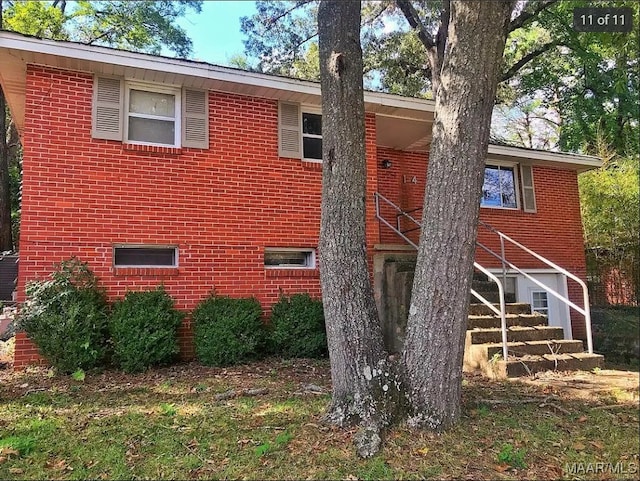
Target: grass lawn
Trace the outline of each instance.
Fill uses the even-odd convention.
[[[22,372],[0,371],[0,479],[200,479],[491,479],[636,479],[639,465],[637,373],[630,374],[631,384],[613,386],[591,382],[604,379],[606,371],[571,378],[556,374],[527,381],[489,381],[475,376],[464,379],[463,416],[457,427],[440,435],[401,426],[389,431],[382,453],[368,460],[358,459],[352,445],[353,430],[341,430],[323,425],[320,419],[329,400],[330,382],[327,361],[283,361],[271,360],[230,369],[206,368],[194,363],[154,370],[140,375],[125,375],[118,372],[88,373],[83,382],[55,375],[43,368]]]

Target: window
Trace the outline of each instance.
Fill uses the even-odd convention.
[[[304,268],[311,269],[315,268],[315,251],[311,249],[281,248],[266,248],[264,254],[264,264],[266,268]]]
[[[180,89],[163,89],[155,88],[151,90],[147,87],[134,84],[127,84],[125,104],[127,106],[125,120],[126,141],[134,143],[149,145],[158,145],[176,147],[180,147],[180,119],[178,113],[180,109]]]
[[[532,291],[531,296],[532,304],[531,302],[532,311],[540,313],[548,316],[549,310],[548,295],[546,291]]]
[[[492,207],[509,208],[513,209],[517,208],[517,201],[516,176],[514,167],[508,167],[497,165],[487,165],[485,168],[484,182],[482,192],[481,206],[486,207]]]
[[[302,133],[303,147],[303,158],[306,159],[322,161],[322,116],[319,114],[303,112],[302,115],[302,121],[303,129]]]
[[[296,103],[291,103],[279,102],[279,156],[293,158],[302,159],[317,162],[322,161],[322,114],[317,108],[311,107],[304,107]]]
[[[132,81],[125,81],[121,78],[96,76],[94,80],[92,123],[92,134],[93,138],[113,140],[135,144],[176,148],[187,147],[209,149],[208,114],[208,91]]]
[[[114,264],[115,267],[178,267],[178,251],[177,247],[167,246],[143,246],[121,245],[119,246],[114,246],[113,254]]]

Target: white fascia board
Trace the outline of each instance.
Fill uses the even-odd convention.
[[[569,153],[545,151],[504,146],[500,145],[490,144],[488,151],[488,156],[495,155],[527,159],[534,161],[538,161],[555,162],[572,165],[578,167],[583,167],[587,169],[602,167],[602,160],[597,157]]]

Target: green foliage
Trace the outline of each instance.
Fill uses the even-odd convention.
[[[83,382],[85,380],[86,376],[85,371],[81,369],[78,369],[71,374],[72,379],[79,382]]]
[[[82,262],[76,258],[72,258],[59,264],[48,280],[30,282],[26,288],[27,301],[20,310],[17,319],[18,328],[24,330],[28,336],[38,347],[41,353],[57,370],[70,374],[78,369],[87,369],[99,365],[103,360],[106,350],[107,302],[104,291],[98,287],[98,280],[86,263]]]
[[[638,239],[640,235],[640,220],[638,214],[640,207],[640,190],[638,182],[640,170],[637,158],[615,156],[612,152],[600,149],[599,155],[605,160],[603,167],[579,175],[579,184],[582,216],[586,242],[587,246],[611,249],[618,249],[626,246],[630,248],[637,247]]]
[[[640,362],[640,341],[637,336],[640,329],[640,306],[616,306],[614,307],[592,308],[591,312],[593,335],[594,351],[604,355],[608,362],[629,364],[637,366]]]
[[[520,448],[516,449],[512,444],[507,443],[502,446],[500,451],[497,456],[498,463],[505,463],[515,468],[526,468],[525,458],[526,452],[525,450]]]
[[[270,341],[273,352],[286,358],[296,358],[307,357],[312,358],[325,357],[328,352],[322,301],[313,299],[307,294],[295,294],[290,297],[282,296],[272,308],[270,327]]]
[[[177,414],[177,410],[175,404],[171,403],[161,403],[160,405],[160,409],[163,415],[168,417],[172,417],[176,415]]]
[[[196,355],[199,361],[206,365],[217,366],[233,365],[261,357],[264,353],[266,341],[266,330],[261,319],[261,308],[259,302],[254,298],[237,298],[223,297],[212,295],[200,303],[193,312],[194,336]]]
[[[70,40],[90,44],[105,45],[130,50],[159,54],[164,46],[183,58],[191,53],[192,44],[185,31],[176,21],[190,10],[200,13],[202,1],[191,0],[178,2],[174,1],[90,1],[82,0],[73,3],[59,2],[55,5],[51,2],[34,1],[12,2],[6,7],[4,18],[5,29],[39,37],[61,40]]]
[[[257,446],[254,450],[255,456],[259,458],[264,456],[269,453],[282,448],[286,446],[293,439],[293,435],[286,431],[284,431],[276,436],[275,442],[273,444],[267,441]]]
[[[40,1],[23,1],[19,2],[13,2],[5,9],[3,19],[3,27],[4,29],[42,38],[48,38],[64,40],[68,40],[68,35],[64,28],[64,25],[68,18],[60,8],[54,7],[52,3]]]
[[[171,362],[179,351],[177,332],[184,316],[182,312],[174,309],[172,300],[162,286],[152,291],[128,292],[123,299],[114,303],[111,317],[109,323],[109,329],[113,346],[113,355],[115,363],[126,372],[141,372],[153,366],[167,364]]]
[[[548,47],[541,55],[535,57],[518,71],[508,83],[503,84],[501,91],[506,104],[510,105],[513,99],[541,99],[548,110],[554,113],[559,135],[559,149],[567,151],[581,151],[594,154],[596,147],[596,139],[602,135],[620,156],[637,149],[640,128],[637,119],[637,109],[639,90],[637,69],[638,57],[639,28],[627,33],[575,32],[569,20],[575,7],[584,7],[584,2],[577,0],[564,0],[538,14],[535,21],[512,33],[508,39],[505,54],[505,65],[514,65],[530,53]],[[640,9],[637,2],[627,0],[606,2],[608,7],[630,7],[633,12],[633,24],[638,25]]]
[[[30,436],[12,436],[0,439],[0,452],[2,452],[3,448],[8,448],[17,452],[19,456],[26,456],[30,454],[34,449],[36,443],[34,438]]]

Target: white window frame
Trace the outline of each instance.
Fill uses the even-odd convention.
[[[319,108],[311,106],[301,105],[300,108],[300,145],[302,160],[308,162],[323,163],[323,158],[318,159],[305,157],[304,154],[304,138],[313,138],[322,140],[323,136],[315,134],[304,134],[304,114],[320,115],[322,118],[322,110]]]
[[[531,308],[532,312],[535,312],[549,316],[550,306],[550,297],[547,291],[541,290],[531,290],[530,293]],[[546,300],[547,306],[546,308],[542,307],[534,307],[534,294],[544,294]]]
[[[516,206],[514,207],[483,205],[481,198],[480,207],[482,208],[506,210],[510,210],[513,211],[521,209],[520,191],[521,187],[519,173],[518,163],[513,162],[497,161],[487,159],[485,165],[485,169],[490,167],[507,168],[512,169],[514,176],[514,185],[516,201]],[[483,171],[483,179],[484,177],[484,170]]]
[[[128,144],[180,148],[181,146],[182,132],[181,119],[182,113],[181,92],[181,88],[177,87],[143,83],[132,81],[125,81],[124,104],[123,108],[124,120],[123,141]],[[129,112],[130,98],[130,90],[136,90],[173,95],[175,99],[175,103],[174,110],[175,114],[174,121],[174,144],[167,144],[137,141],[129,139],[129,122],[130,116],[141,118],[168,121],[168,117],[148,115],[144,114],[132,114]]]
[[[112,262],[114,268],[162,268],[169,269],[178,268],[179,264],[179,251],[178,246],[172,245],[163,245],[141,244],[114,244],[112,250]],[[159,249],[173,249],[174,253],[174,261],[173,265],[158,265],[150,264],[146,265],[134,264],[116,264],[116,249],[134,249],[136,248]]]
[[[291,269],[310,270],[316,268],[316,251],[312,248],[295,248],[287,247],[283,248],[277,247],[266,247],[264,250],[264,254],[270,253],[291,252],[297,252],[304,253],[306,258],[308,259],[308,264],[304,266],[296,265],[289,265],[285,264],[279,265],[268,265],[264,264],[264,269]]]

